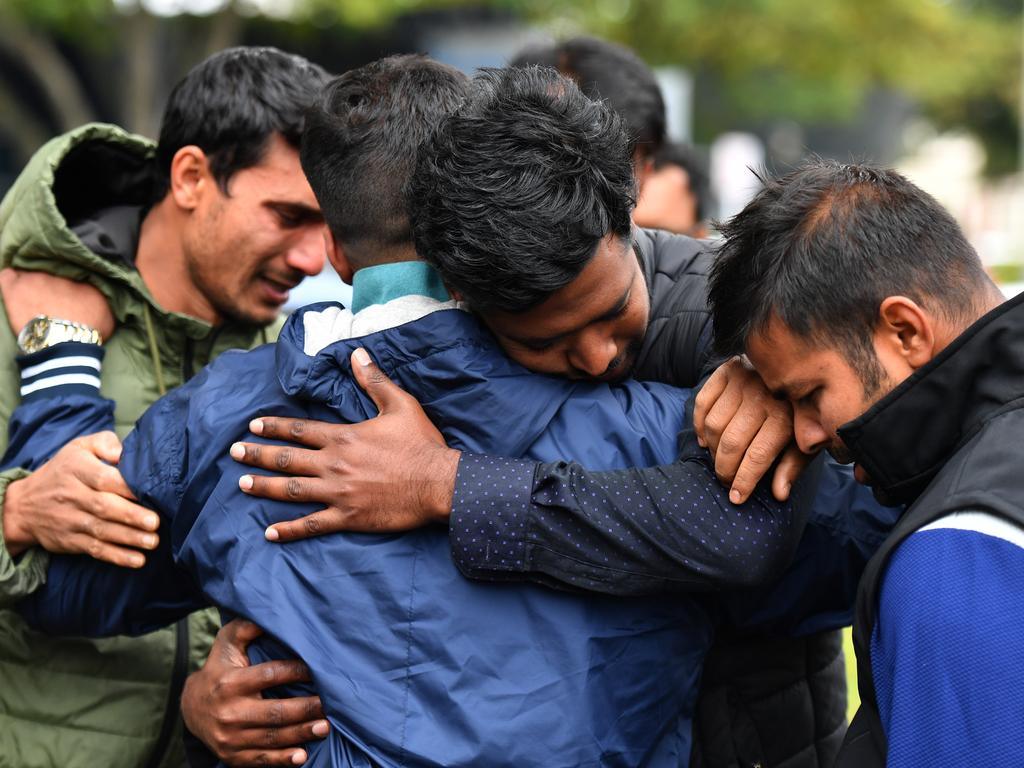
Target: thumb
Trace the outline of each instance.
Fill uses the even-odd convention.
[[[408,396],[398,385],[394,384],[386,374],[374,363],[365,349],[359,348],[352,353],[351,360],[352,368],[356,379],[360,386],[374,402],[381,414],[389,410],[395,410],[399,405],[402,398]]]
[[[258,637],[263,634],[263,630],[259,626],[252,622],[244,619],[237,618],[232,620],[223,626],[219,633],[225,641],[239,650],[244,653],[249,644]]]
[[[805,454],[795,445],[791,445],[783,454],[776,467],[772,482],[772,494],[778,501],[787,501],[793,485],[807,465],[813,460],[814,456]]]
[[[117,464],[120,458],[122,450],[122,445],[119,439],[115,433],[111,431],[104,431],[88,436],[85,440],[87,448],[98,458],[110,464]]]

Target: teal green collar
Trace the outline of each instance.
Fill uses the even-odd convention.
[[[356,313],[374,304],[383,304],[394,299],[410,295],[426,296],[443,302],[449,301],[450,297],[438,273],[430,265],[420,261],[403,262],[384,264],[361,269],[354,274],[353,281],[352,312]]]

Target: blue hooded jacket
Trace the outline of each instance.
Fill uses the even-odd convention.
[[[245,468],[228,457],[229,444],[246,436],[250,418],[270,414],[352,422],[372,417],[377,411],[350,375],[349,355],[361,344],[396,382],[414,393],[454,448],[549,460],[567,455],[597,469],[673,462],[687,393],[664,385],[635,383],[614,387],[533,375],[498,353],[489,335],[465,312],[447,309],[393,329],[330,345],[314,356],[305,355],[302,316],[292,317],[279,343],[247,353],[227,353],[192,381],[152,406],[126,441],[119,469],[140,500],[163,515],[162,548],[139,573],[75,557],[54,557],[46,586],[21,605],[24,616],[41,629],[88,634],[137,633],[165,624],[208,602],[257,622],[270,636],[253,644],[255,658],[299,656],[308,664],[333,729],[326,742],[310,744],[310,765],[389,765],[542,766],[680,765],[689,755],[689,726],[703,655],[711,640],[712,622],[698,602],[676,596],[626,600],[560,593],[533,586],[479,584],[465,580],[451,562],[446,531],[431,528],[402,535],[335,535],[281,546],[264,540],[265,526],[312,510],[246,496],[237,487]],[[184,571],[168,566],[167,548]],[[713,479],[705,464],[694,469]]]

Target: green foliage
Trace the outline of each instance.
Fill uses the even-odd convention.
[[[1021,94],[1021,0],[580,0],[567,9],[544,0],[509,0],[535,20],[611,37],[638,50],[652,65],[678,65],[712,75],[726,119],[753,121],[784,117],[797,120],[847,120],[857,112],[869,90],[878,86],[899,89],[914,98],[942,127],[965,127],[981,136],[989,149],[990,172],[1003,172],[1014,168]]]
[[[0,9],[4,15],[18,19],[28,27],[38,29],[50,29],[62,33],[76,33],[80,36],[87,34],[108,18],[114,9],[112,0],[0,0]]]
[[[301,27],[338,28],[341,35],[384,29],[401,15],[433,9],[488,6],[512,11],[564,35],[583,31],[606,36],[633,47],[652,65],[681,65],[704,75],[714,85],[708,130],[717,130],[737,122],[755,122],[783,118],[805,121],[847,120],[857,114],[868,91],[877,87],[895,88],[913,97],[942,127],[965,127],[981,136],[989,149],[990,171],[1011,170],[1016,163],[1021,67],[1021,0],[573,0],[322,0],[295,0],[290,21]],[[62,37],[92,43],[109,39],[110,18],[119,13],[113,0],[0,0],[0,17],[16,18],[32,29],[50,28]],[[255,0],[233,0],[235,9],[252,8]]]

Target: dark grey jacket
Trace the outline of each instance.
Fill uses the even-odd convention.
[[[694,749],[691,768],[815,768],[833,765],[846,728],[846,692],[845,669],[840,632],[826,632],[799,639],[738,636],[723,626],[707,660],[694,728]],[[718,363],[711,350],[712,332],[705,292],[715,249],[713,241],[699,241],[655,230],[637,230],[635,244],[651,295],[650,325],[634,374],[638,379],[663,382],[682,387],[697,387]]]

